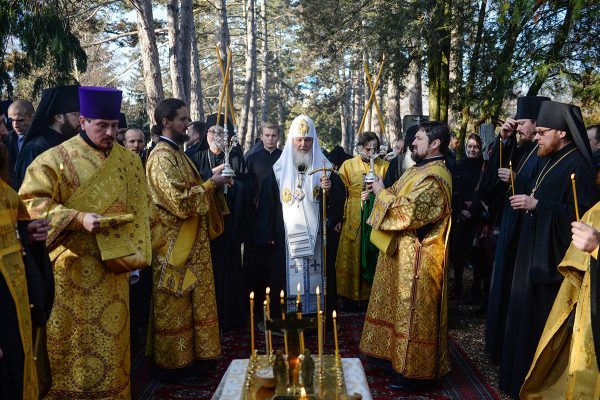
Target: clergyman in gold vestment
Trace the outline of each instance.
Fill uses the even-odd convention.
[[[32,336],[32,323],[30,314],[28,289],[25,266],[23,260],[22,250],[17,231],[17,220],[30,220],[24,205],[16,192],[0,177],[0,310],[2,317],[2,332],[0,336],[0,398],[9,398],[18,396],[23,400],[38,400],[38,386]],[[8,153],[2,142],[0,145],[0,164],[0,168],[8,166]],[[16,348],[6,348],[10,346]]]
[[[445,250],[451,212],[451,175],[445,165],[443,155],[449,141],[449,130],[446,124],[438,122],[426,122],[421,124],[413,143],[414,147],[412,158],[418,163],[407,170],[395,184],[386,190],[380,182],[373,183],[373,191],[377,196],[368,224],[391,237],[390,246],[380,253],[360,344],[360,352],[373,357],[390,361],[394,370],[400,374],[398,388],[408,389],[423,382],[414,380],[435,379],[449,371],[449,361],[447,351],[447,320],[445,283],[446,277]]]
[[[218,319],[209,238],[222,233],[223,225],[222,210],[216,204],[215,189],[230,180],[218,174],[222,168],[207,182],[203,182],[192,162],[182,150],[189,121],[188,112],[184,102],[178,99],[166,99],[158,105],[155,114],[156,123],[162,129],[162,136],[147,160],[146,171],[152,199],[157,206],[167,243],[155,256],[153,262],[153,278],[152,333],[149,338],[149,352],[153,355],[161,380],[175,380],[193,372],[189,368],[184,371],[177,371],[185,367],[192,368],[194,361],[217,359],[221,353]]]
[[[531,367],[520,392],[521,399],[600,399],[600,376],[594,340],[592,334],[590,269],[598,267],[598,246],[600,239],[600,202],[583,215],[581,222],[572,222],[573,240],[558,268],[564,278],[543,331]]]
[[[150,264],[152,250],[150,221],[152,206],[139,157],[114,142],[117,131],[122,91],[107,88],[79,87],[82,133],[39,155],[28,168],[19,193],[33,218],[43,217],[47,213],[52,227],[48,235],[47,243],[54,271],[56,288],[55,301],[47,326],[48,350],[53,385],[47,399],[130,399],[129,281],[127,273],[113,273],[109,266],[120,263],[140,268]]]
[[[369,172],[370,166],[369,160],[365,161],[362,155],[358,155],[353,158],[345,161],[338,171],[346,189],[347,198],[344,207],[344,212],[340,237],[335,266],[338,295],[354,301],[369,300],[371,284],[363,279],[361,275],[361,216],[362,209],[361,193],[365,190],[363,180],[365,175]],[[378,145],[378,140],[374,133],[365,132],[359,139],[358,144],[373,151],[377,151]],[[382,180],[390,163],[377,157],[374,161],[375,174]]]

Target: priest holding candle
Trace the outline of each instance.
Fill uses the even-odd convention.
[[[541,159],[528,192],[518,190],[516,195],[510,197],[511,207],[524,213],[518,236],[518,242],[503,345],[504,349],[512,349],[502,353],[500,375],[500,388],[516,398],[532,360],[545,323],[563,278],[556,268],[565,254],[570,242],[571,223],[576,220],[576,209],[570,177],[574,172],[579,212],[585,213],[599,198],[595,182],[595,171],[592,164],[590,147],[580,109],[573,105],[549,101],[541,103],[537,122],[535,139],[538,146],[537,154]]]
[[[500,231],[497,242],[488,301],[485,338],[486,342],[486,351],[495,360],[499,360],[502,350],[507,309],[513,275],[519,231],[525,212],[521,210],[515,210],[511,207],[509,199],[511,194],[530,193],[540,158],[537,153],[537,143],[534,139],[539,107],[550,98],[538,96],[525,96],[517,98],[517,110],[514,118],[508,118],[501,127],[498,141],[503,140],[504,154],[502,167],[498,168],[498,151],[494,148],[487,167],[482,173],[482,177],[476,192],[482,200],[489,208],[492,220],[496,214]],[[513,167],[514,193],[507,186],[510,181],[510,168],[506,168],[506,158]]]

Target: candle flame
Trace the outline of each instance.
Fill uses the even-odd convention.
[[[574,180],[575,178],[575,173],[572,173],[571,176],[571,180]]]
[[[266,294],[269,295],[270,293],[270,287],[267,287],[266,290]]]
[[[297,285],[297,291],[299,294],[300,290],[300,282],[298,282]]]
[[[512,167],[512,161],[509,161],[509,165],[511,169]]]
[[[281,290],[280,294],[280,298],[283,299],[285,297],[284,290]]]
[[[267,302],[265,299],[263,302],[263,306],[267,307],[265,306],[267,306]]]
[[[337,316],[337,315],[336,311],[334,310],[332,314],[332,316],[335,320]]]
[[[250,300],[254,300],[254,293],[253,290],[250,294]]]
[[[316,288],[316,294],[318,297],[320,293],[320,289],[318,285]]]
[[[305,399],[306,397],[306,391],[304,387],[303,386],[300,390],[301,399]]]

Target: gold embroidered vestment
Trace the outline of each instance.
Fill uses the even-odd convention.
[[[54,272],[56,289],[55,302],[47,327],[48,349],[53,383],[47,399],[130,399],[129,286],[128,274],[114,274],[103,264],[106,253],[123,252],[123,247],[138,252],[149,264],[152,251],[150,227],[157,228],[157,220],[153,219],[153,209],[139,157],[117,144],[107,154],[88,145],[79,135],[37,157],[28,169],[19,193],[33,218],[44,218],[47,212],[52,227],[47,242]],[[83,215],[89,212],[105,215],[133,214],[133,221],[92,234],[82,227]]]
[[[432,161],[420,167],[410,167],[393,186],[380,192],[377,197],[368,223],[374,228],[396,234],[396,250],[390,257],[380,252],[360,345],[360,351],[374,357],[391,361],[393,368],[407,378],[432,379],[441,376],[450,370],[447,349],[446,299],[445,294],[445,241],[450,218],[451,176],[442,161]],[[417,228],[430,227],[422,242],[417,235]]]
[[[156,146],[148,158],[146,169],[152,199],[157,206],[167,243],[153,258],[153,332],[149,338],[149,352],[153,354],[157,367],[173,369],[182,368],[197,360],[214,359],[221,355],[221,350],[215,292],[209,241],[209,223],[212,231],[222,232],[222,217],[220,212],[227,212],[216,205],[216,188],[213,181],[202,182],[199,173],[185,154],[162,140]]]
[[[598,258],[597,250],[591,255],[578,249],[571,244],[558,268],[564,278],[543,331],[530,369],[520,392],[520,399],[600,399],[600,375],[593,341],[591,324],[590,257]],[[581,221],[600,229],[600,202],[585,213]],[[573,323],[568,323],[574,313]]]
[[[23,382],[23,400],[38,400],[38,389],[36,367],[34,359],[32,337],[32,325],[29,306],[29,300],[25,269],[21,251],[21,246],[16,232],[18,220],[30,220],[29,216],[23,203],[15,192],[7,183],[0,179],[0,272],[8,288],[15,305],[24,357]]]
[[[339,173],[347,192],[347,196],[344,208],[344,213],[336,261],[336,276],[338,295],[356,301],[369,299],[371,285],[361,277],[360,264],[361,238],[361,193],[363,189],[363,182],[364,174],[368,173],[370,167],[368,162],[363,162],[359,154],[353,158],[344,162],[340,168]],[[382,180],[389,165],[387,161],[377,158],[374,163],[375,174]]]

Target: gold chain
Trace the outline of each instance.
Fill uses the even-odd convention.
[[[538,147],[538,145],[536,145],[530,152],[526,158],[520,166],[515,175],[518,175],[524,167],[530,157],[534,152],[535,151],[537,151]]]
[[[532,196],[536,193],[535,192],[546,176],[558,163],[568,155],[577,149],[578,148],[573,148],[561,157],[546,171],[545,172],[546,167],[550,164],[550,161],[548,161],[538,176],[537,180],[536,178],[536,183],[531,193],[531,197]]]

